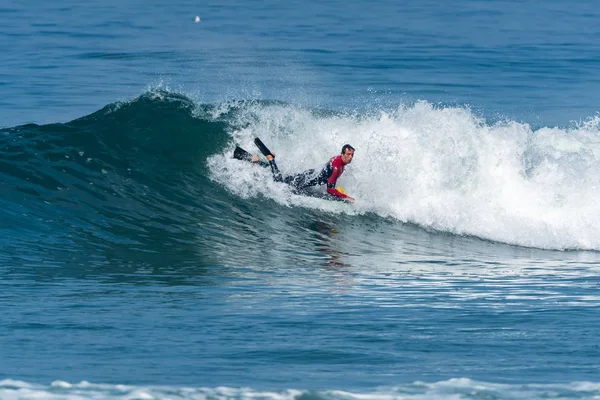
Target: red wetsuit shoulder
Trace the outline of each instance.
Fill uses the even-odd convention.
[[[342,160],[341,155],[337,155],[331,159],[330,164],[331,162],[331,174],[327,181],[327,192],[332,195],[341,198],[347,198],[348,196],[338,191],[335,186],[338,178],[340,177],[344,170],[345,165]]]

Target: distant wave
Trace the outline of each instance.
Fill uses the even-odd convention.
[[[214,388],[170,386],[143,386],[96,384],[85,382],[74,384],[62,381],[56,381],[48,385],[35,384],[7,379],[0,381],[0,399],[98,399],[102,398],[121,399],[199,399],[237,400],[242,399],[277,400],[389,400],[454,399],[458,400],[517,399],[596,399],[600,396],[600,383],[586,382],[577,382],[562,384],[501,384],[475,381],[463,378],[431,383],[419,382],[378,389],[368,392],[353,392],[335,389],[314,391],[295,389],[271,390],[260,390],[249,388],[238,388],[220,387]]]

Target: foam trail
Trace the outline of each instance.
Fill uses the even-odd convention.
[[[266,195],[281,203],[321,208],[327,211],[362,213],[372,212],[382,216],[417,224],[424,228],[518,245],[548,249],[581,249],[600,250],[600,164],[599,117],[567,129],[546,127],[534,130],[527,124],[511,121],[489,124],[466,108],[439,108],[425,101],[391,111],[368,115],[325,115],[286,105],[248,104],[237,117],[240,128],[231,131],[232,141],[253,150],[252,137],[259,136],[276,152],[280,168],[284,173],[322,166],[330,157],[338,153],[344,142],[357,148],[355,158],[339,182],[357,199],[355,207],[325,204],[322,200],[309,201],[292,196],[282,185],[270,182],[269,173],[229,159],[232,148],[209,160],[213,178],[241,196]]]

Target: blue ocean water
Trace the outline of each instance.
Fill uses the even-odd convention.
[[[600,81],[598,8],[594,3],[486,1],[433,2],[429,1],[211,2],[106,1],[96,4],[3,1],[0,5],[0,339],[0,399],[165,398],[218,399],[446,399],[597,398],[600,394],[600,295],[600,120],[597,103]],[[255,153],[253,139],[260,136],[274,151],[284,174],[320,166],[349,142],[357,153],[339,182],[357,201],[352,205],[295,195],[271,178],[267,170],[231,158],[236,144]]]

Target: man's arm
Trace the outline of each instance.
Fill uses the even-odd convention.
[[[327,182],[327,191],[329,194],[339,198],[346,199],[350,197],[346,195],[347,194],[342,193],[336,189],[336,184],[337,180],[341,173],[340,168],[338,167],[333,167],[333,171]]]

